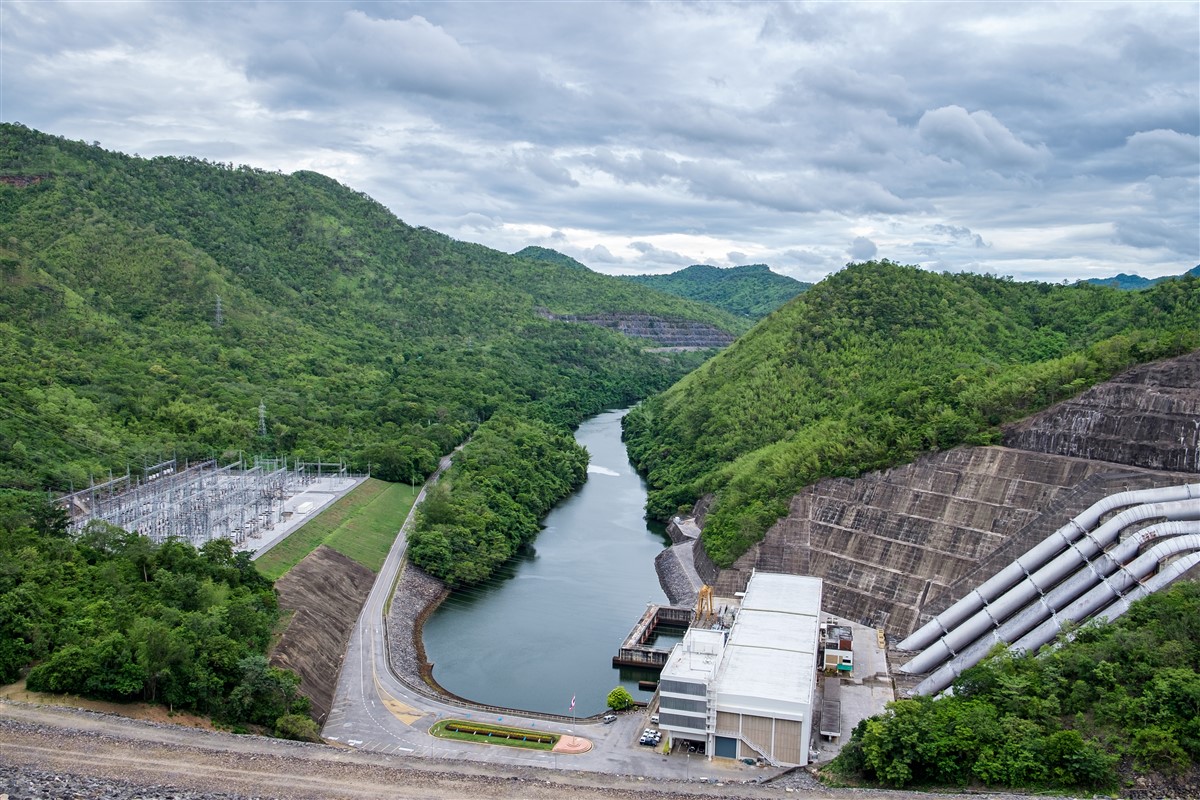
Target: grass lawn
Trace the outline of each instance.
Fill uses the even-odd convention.
[[[318,546],[324,544],[373,571],[378,572],[397,533],[412,505],[413,491],[409,485],[393,484],[371,478],[318,514],[254,562],[261,574],[273,580],[282,576]]]
[[[455,719],[441,720],[430,728],[431,735],[440,738],[542,750],[551,750],[560,737],[556,734],[544,731],[478,723]],[[462,731],[451,730],[451,728],[462,728]]]

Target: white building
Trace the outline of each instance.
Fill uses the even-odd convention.
[[[780,766],[807,765],[811,735],[818,651],[818,627],[822,590],[822,580],[812,577],[755,572],[750,580],[731,629],[689,629],[682,643],[674,648],[659,678],[660,725],[672,738],[704,743],[708,757],[759,758]]]

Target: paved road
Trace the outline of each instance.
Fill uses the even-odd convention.
[[[408,533],[413,523],[416,507],[450,463],[447,456],[422,490],[395,541],[367,599],[350,640],[339,677],[332,708],[323,730],[324,737],[359,749],[391,755],[444,758],[467,761],[694,780],[749,781],[774,775],[778,771],[721,762],[709,762],[702,757],[677,754],[668,757],[636,743],[646,722],[645,713],[622,714],[614,724],[584,723],[562,724],[520,715],[491,715],[430,699],[407,688],[391,671],[385,650],[384,610],[404,560]],[[594,742],[592,750],[578,756],[497,746],[453,742],[429,736],[428,729],[439,719],[449,717],[492,721],[566,734],[569,730]]]

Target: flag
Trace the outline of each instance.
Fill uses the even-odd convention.
[[[569,711],[573,711],[575,707],[576,701],[576,697],[577,696],[573,695],[570,704]]]

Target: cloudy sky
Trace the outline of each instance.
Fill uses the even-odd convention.
[[[379,199],[405,221],[510,252],[530,244],[554,247],[605,273],[662,272],[699,262],[722,266],[761,262],[801,280],[816,280],[852,260],[886,258],[939,270],[967,270],[1051,281],[1134,272],[1146,277],[1180,273],[1200,262],[1200,3],[956,3],[282,2],[0,2],[0,119],[129,153],[188,155],[282,171],[314,169]]]

